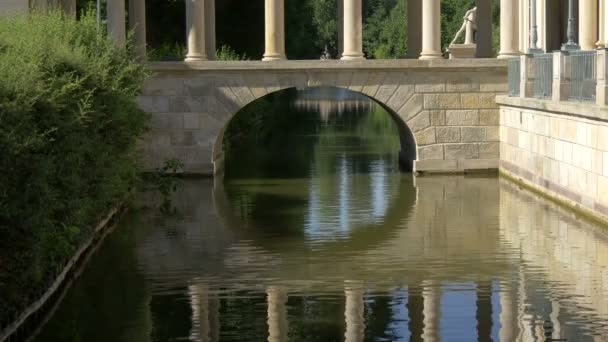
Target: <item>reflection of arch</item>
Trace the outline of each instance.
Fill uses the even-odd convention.
[[[403,169],[407,171],[412,171],[413,167],[413,163],[417,157],[417,145],[413,130],[410,127],[409,123],[414,127],[419,127],[415,123],[419,114],[422,112],[422,106],[418,103],[420,99],[418,96],[414,96],[412,85],[402,86],[395,85],[390,96],[383,102],[380,97],[376,94],[380,93],[382,87],[364,87],[360,90],[355,90],[351,87],[329,86],[362,95],[380,106],[389,113],[398,130],[401,144],[401,150],[399,156],[399,160]],[[237,115],[244,109],[259,100],[271,94],[282,92],[290,89],[297,88],[296,85],[278,90],[270,91],[249,92],[252,96],[245,96],[245,100],[236,104],[228,98],[223,98],[230,103],[225,105],[226,109],[230,113],[227,117],[216,137],[213,146],[213,162],[216,173],[224,168],[224,164],[223,145],[224,133],[233,118]],[[404,89],[400,92],[397,90],[404,86]]]
[[[331,251],[339,251],[348,246],[348,251],[352,253],[364,251],[368,249],[372,249],[385,241],[389,241],[393,235],[394,231],[400,229],[400,224],[402,220],[410,216],[415,209],[417,196],[416,190],[410,178],[406,179],[401,179],[399,183],[399,188],[395,190],[396,198],[391,202],[391,206],[381,222],[377,224],[371,224],[357,228],[350,233],[348,239],[336,241],[330,241],[320,246],[316,245],[314,248],[318,252]],[[227,229],[234,231],[239,231],[239,235],[259,243],[261,247],[270,251],[277,247],[276,241],[269,245],[264,244],[264,239],[256,239],[248,222],[241,219],[234,214],[232,206],[226,192],[223,180],[220,176],[214,179],[213,198],[215,209],[219,219]],[[304,239],[298,239],[298,242],[305,244]]]

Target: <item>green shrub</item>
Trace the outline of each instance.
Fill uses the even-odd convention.
[[[151,50],[148,54],[148,59],[152,61],[183,61],[186,56],[187,51],[185,45],[177,42],[173,44],[167,43],[162,44],[159,48]]]
[[[217,50],[216,55],[217,53],[217,59],[220,61],[229,61],[248,60],[249,58],[244,54],[240,55],[228,45],[223,45]]]
[[[83,15],[79,22],[55,13],[48,15],[33,14],[26,18],[0,18],[0,324],[5,323],[43,292],[81,243],[90,236],[95,225],[112,207],[124,199],[137,180],[138,174],[135,152],[136,142],[145,129],[148,116],[137,107],[136,98],[147,75],[143,66],[136,64],[128,49],[117,48],[98,27],[94,15]]]

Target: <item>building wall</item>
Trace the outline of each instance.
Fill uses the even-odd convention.
[[[502,171],[548,194],[591,213],[608,218],[608,108],[600,108],[593,104],[562,103],[533,99],[524,99],[499,96],[496,101],[500,104],[500,166]]]
[[[28,12],[29,6],[29,0],[2,0],[0,3],[0,16],[7,15],[11,15],[17,13],[24,14]]]

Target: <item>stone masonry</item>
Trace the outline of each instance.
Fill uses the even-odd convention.
[[[151,130],[140,146],[146,168],[155,168],[170,158],[179,158],[185,165],[185,172],[211,175],[223,168],[222,136],[230,118],[246,105],[270,93],[293,87],[300,89],[322,86],[340,87],[365,94],[392,111],[399,127],[406,127],[403,133],[414,137],[414,146],[401,146],[405,150],[412,149],[415,170],[421,172],[446,172],[497,168],[499,153],[499,113],[495,97],[507,91],[506,62],[494,59],[456,60],[395,60],[373,61],[279,61],[271,63],[255,62],[199,62],[193,63],[171,62],[152,63],[148,66],[154,75],[147,83],[139,100],[141,108],[152,115]]]
[[[571,205],[582,209],[592,214],[608,218],[608,108],[590,103],[586,104],[498,96],[497,100],[501,105],[500,121],[501,125],[500,167],[503,172]]]

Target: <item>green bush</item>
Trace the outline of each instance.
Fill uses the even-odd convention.
[[[240,55],[229,46],[227,45],[223,45],[217,50],[216,55],[217,53],[217,59],[220,61],[229,61],[248,60],[249,58],[244,54]]]
[[[79,22],[55,13],[48,15],[33,14],[28,17],[0,18],[0,325],[5,323],[40,295],[83,241],[92,235],[93,228],[111,207],[123,200],[135,183],[139,174],[135,156],[136,142],[145,129],[148,117],[137,107],[136,98],[147,75],[143,66],[136,64],[128,49],[117,48],[98,27],[94,15],[83,15]]]

